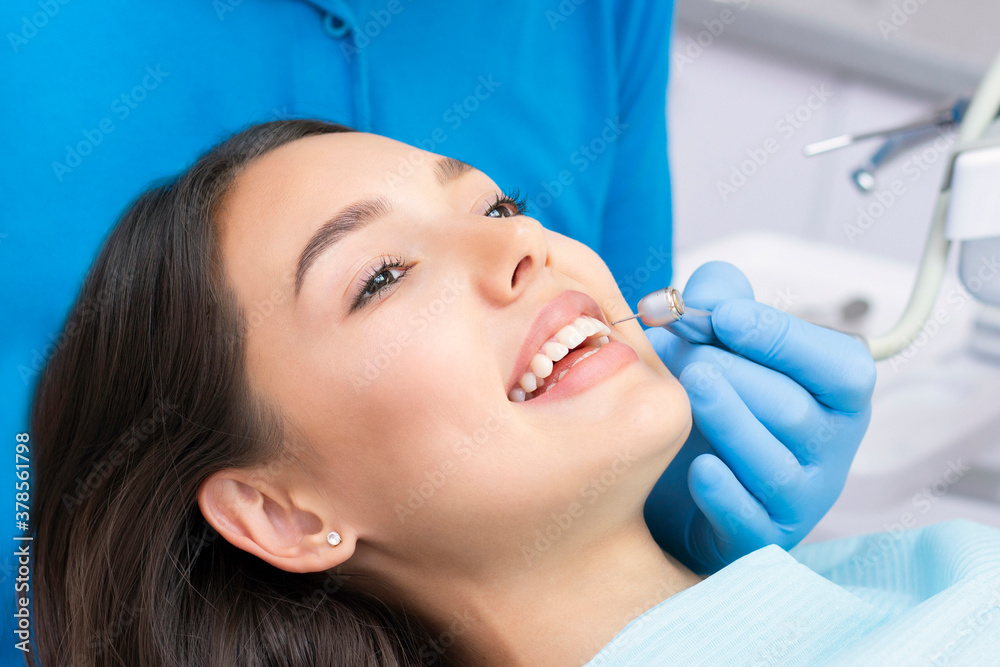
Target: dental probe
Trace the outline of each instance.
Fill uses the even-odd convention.
[[[637,314],[612,322],[612,326],[629,320],[638,318],[644,325],[651,327],[662,327],[677,336],[691,343],[709,345],[721,345],[713,330],[710,311],[686,307],[679,291],[670,286],[645,295],[636,306]]]

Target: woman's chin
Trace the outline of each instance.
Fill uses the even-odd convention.
[[[668,464],[686,439],[692,426],[690,405],[687,395],[678,381],[667,373],[665,376],[644,364],[636,363],[586,391],[559,401],[552,401],[542,409],[525,411],[527,419],[538,422],[532,425],[551,433],[554,425],[558,424],[558,432],[568,436],[567,442],[577,456],[582,453],[580,442],[590,443],[595,452],[628,450],[631,456],[648,461],[653,465]]]
[[[622,435],[626,437],[625,426],[636,451],[640,451],[655,459],[665,458],[667,463],[674,457],[688,437],[692,427],[691,407],[687,395],[680,384],[672,376],[668,378],[658,378],[636,388],[625,397],[620,406],[621,416],[617,418],[623,429]]]
[[[668,463],[677,453],[691,432],[691,405],[684,390],[676,380],[657,391],[636,392],[635,400],[628,408],[625,420],[631,425],[632,437],[636,447],[656,457],[665,456]]]

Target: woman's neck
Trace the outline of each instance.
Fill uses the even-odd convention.
[[[514,567],[504,566],[467,576],[436,576],[425,573],[412,573],[404,580],[420,583],[413,587],[395,582],[394,587],[407,608],[418,613],[430,627],[433,640],[421,650],[428,658],[435,655],[445,664],[508,665],[582,665],[602,649],[630,621],[662,601],[702,580],[659,548],[640,517],[610,538],[581,549],[555,547],[540,554],[529,564],[527,559]]]

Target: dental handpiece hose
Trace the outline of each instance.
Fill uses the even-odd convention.
[[[679,291],[669,286],[645,295],[636,306],[637,314],[612,322],[613,326],[625,321],[638,318],[647,327],[660,327],[691,343],[717,346],[722,345],[714,333],[711,321],[711,311],[702,310],[686,307]]]

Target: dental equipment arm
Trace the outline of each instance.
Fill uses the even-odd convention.
[[[905,310],[895,327],[884,335],[863,340],[875,360],[883,360],[902,352],[918,335],[930,315],[945,274],[951,241],[948,237],[947,224],[951,203],[954,169],[954,164],[967,151],[977,147],[992,125],[1000,109],[1000,56],[998,54],[970,105],[960,129],[952,164],[946,177],[935,206],[933,219],[913,290]],[[1000,215],[995,219],[994,232],[1000,237]]]

